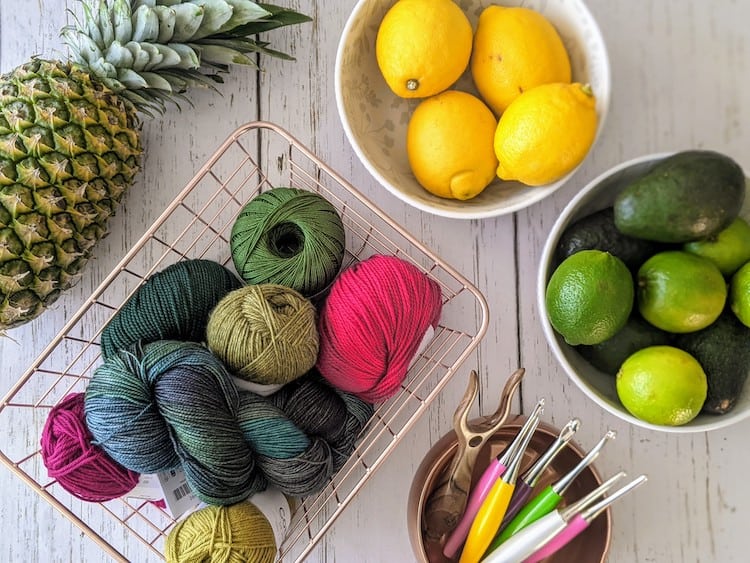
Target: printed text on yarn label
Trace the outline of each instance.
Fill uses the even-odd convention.
[[[288,531],[291,520],[291,511],[289,503],[283,493],[274,488],[270,487],[265,490],[250,497],[248,500],[258,508],[264,515],[270,524],[272,528],[277,547],[281,545]]]

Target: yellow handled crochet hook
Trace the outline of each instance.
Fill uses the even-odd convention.
[[[524,453],[539,423],[538,418],[533,424],[531,431],[527,433],[510,460],[504,475],[495,482],[479,509],[469,531],[460,559],[459,563],[478,563],[484,554],[498,530],[511,499],[519,472]]]

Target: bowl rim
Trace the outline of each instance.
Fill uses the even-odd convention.
[[[344,100],[342,84],[342,63],[347,39],[358,15],[371,0],[358,0],[348,18],[339,38],[334,65],[334,92],[338,115],[346,136],[358,159],[376,181],[389,192],[402,201],[421,211],[446,218],[467,220],[497,217],[517,212],[543,200],[567,183],[586,161],[586,157],[573,169],[563,177],[550,184],[527,188],[534,191],[529,197],[512,205],[472,211],[470,207],[459,207],[455,210],[434,207],[403,191],[393,184],[371,164],[355,136],[344,108]],[[606,99],[601,108],[601,112],[597,112],[598,122],[595,137],[589,152],[593,150],[602,135],[608,116],[612,95],[612,82],[611,63],[607,46],[597,20],[584,0],[574,0],[588,17],[591,24],[590,31],[601,47],[603,63],[601,83],[606,86]]]
[[[640,164],[655,163],[678,152],[668,151],[646,154],[621,162],[598,175],[579,191],[565,206],[556,219],[546,239],[538,265],[537,274],[537,300],[540,320],[545,338],[557,361],[563,368],[567,375],[582,392],[607,412],[631,424],[647,429],[669,433],[682,434],[705,432],[725,428],[744,420],[750,417],[750,409],[720,415],[708,422],[692,423],[692,421],[680,426],[670,426],[653,424],[637,418],[626,411],[624,407],[618,410],[608,403],[579,375],[563,353],[558,335],[552,327],[547,315],[545,294],[548,277],[551,273],[549,267],[559,238],[569,223],[579,203],[603,182],[619,172]]]

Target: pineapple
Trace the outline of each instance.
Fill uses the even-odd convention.
[[[285,8],[243,0],[81,0],[82,16],[61,32],[72,59],[64,62],[35,58],[0,77],[0,331],[16,327],[40,315],[61,293],[76,282],[96,243],[107,233],[107,223],[139,171],[142,146],[139,136],[141,114],[150,117],[162,113],[170,101],[179,104],[188,88],[217,84],[231,64],[256,65],[255,54],[292,59],[288,54],[272,49],[255,35],[280,27],[310,21],[307,16]]]

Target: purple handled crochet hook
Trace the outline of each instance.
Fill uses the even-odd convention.
[[[544,453],[538,459],[519,479],[502,523],[498,531],[501,532],[513,519],[525,504],[529,498],[534,488],[547,468],[573,437],[580,426],[580,420],[574,417],[562,428],[559,435]]]

